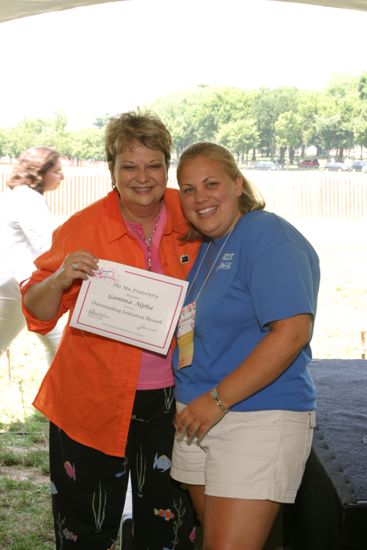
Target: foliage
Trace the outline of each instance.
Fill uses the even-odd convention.
[[[367,127],[366,123],[367,117],[367,104],[360,110],[359,114],[355,117],[353,127],[353,132],[357,143],[362,147],[367,147]]]
[[[257,129],[255,120],[248,118],[249,119],[231,121],[226,124],[222,125],[217,134],[217,141],[225,146],[235,154],[236,154],[239,160],[243,160],[245,155],[247,161],[249,150],[256,148],[259,142],[259,134]]]
[[[96,160],[104,160],[105,156],[104,149],[104,138],[103,130],[99,128],[93,128],[95,129],[82,130],[74,132],[72,141],[70,147],[70,157],[75,159]]]
[[[358,77],[335,77],[323,91],[305,91],[290,87],[266,88],[247,90],[231,87],[219,87],[202,85],[192,89],[169,95],[146,106],[159,115],[171,131],[176,157],[191,143],[198,141],[216,141],[228,147],[240,159],[247,159],[251,150],[253,160],[257,154],[273,158],[279,155],[283,161],[287,151],[291,165],[297,154],[303,156],[307,147],[313,145],[319,154],[332,155],[342,158],[347,150],[357,146],[367,146],[367,73],[363,73]],[[52,120],[25,119],[12,129],[0,129],[0,156],[17,157],[24,148],[34,145],[47,145],[55,148],[68,158],[80,160],[104,160],[104,128],[109,118],[108,114],[97,117],[92,128],[68,131],[66,114],[58,112]]]
[[[100,129],[105,127],[107,123],[111,116],[112,115],[106,114],[105,115],[98,117],[95,119],[94,124],[95,127]]]

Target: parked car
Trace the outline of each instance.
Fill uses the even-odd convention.
[[[367,165],[367,161],[359,160],[354,160],[351,166],[354,171],[362,171],[365,165],[366,167]]]
[[[343,162],[339,161],[329,161],[325,166],[325,170],[330,171],[336,171],[340,172],[347,171],[352,171],[352,166]]]
[[[272,161],[267,161],[261,160],[263,161],[256,161],[253,166],[254,169],[259,170],[279,170],[282,168],[280,164],[276,162]]]
[[[298,167],[301,168],[318,168],[319,166],[319,162],[317,158],[303,158],[305,159],[301,159],[298,163]]]

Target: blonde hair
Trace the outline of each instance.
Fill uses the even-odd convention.
[[[55,150],[48,147],[39,146],[27,149],[19,156],[14,166],[10,177],[7,186],[11,189],[20,185],[26,185],[43,195],[44,187],[44,176],[57,162],[60,158],[60,154]]]
[[[203,156],[220,162],[227,174],[234,180],[240,175],[242,179],[242,192],[238,199],[240,213],[245,214],[251,211],[264,209],[265,203],[259,192],[257,192],[240,170],[235,159],[229,150],[218,144],[210,142],[197,142],[187,148],[180,156],[177,167],[177,180],[179,181],[181,172],[185,164],[196,157]],[[186,238],[191,241],[201,235],[193,226]]]

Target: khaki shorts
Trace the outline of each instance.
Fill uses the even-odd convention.
[[[212,428],[199,443],[196,437],[191,443],[186,439],[175,438],[172,461],[171,476],[175,479],[186,484],[205,485],[205,495],[234,498],[269,500],[284,503],[293,503],[303,475],[306,461],[310,453],[315,422],[315,412],[299,412],[275,410],[250,412],[230,412],[223,417],[221,421]],[[183,410],[184,405],[177,403],[177,411]]]

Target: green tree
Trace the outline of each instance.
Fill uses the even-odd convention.
[[[237,155],[238,160],[242,160],[243,162],[245,155],[247,161],[250,150],[255,149],[259,142],[259,135],[256,126],[256,121],[249,118],[232,121],[222,125],[218,131],[216,139],[219,143],[227,147],[233,154]]]
[[[30,147],[42,145],[52,147],[58,150],[61,154],[69,156],[69,145],[70,137],[66,129],[67,120],[65,114],[60,112],[56,114],[54,118],[50,120],[34,119],[26,118],[13,128],[8,131],[7,154],[12,157],[17,157],[26,149]]]
[[[104,115],[96,118],[94,123],[92,124],[96,127],[100,129],[105,127],[111,115],[107,114]]]
[[[345,150],[353,147],[355,143],[354,132],[355,119],[357,115],[359,106],[357,79],[355,78],[349,80],[341,77],[337,79],[334,79],[326,90],[322,99],[322,108],[317,123],[319,138],[323,148],[329,151],[335,150],[337,158],[343,159]]]
[[[150,107],[159,115],[170,131],[172,137],[174,149],[177,156],[191,143],[198,140],[194,123],[194,107],[192,99],[180,94],[176,94],[155,102]]]
[[[280,115],[288,111],[297,110],[298,92],[297,88],[280,87],[273,90],[266,88],[261,88],[258,93],[255,99],[254,111],[256,117],[260,141],[260,148],[265,152],[267,156],[275,157],[276,151],[276,123]]]
[[[289,111],[280,114],[275,124],[275,131],[276,139],[280,148],[280,157],[282,164],[284,161],[284,154],[287,147],[289,150],[289,161],[293,165],[295,150],[302,145],[302,119],[298,112]]]
[[[39,144],[38,139],[44,128],[45,122],[39,119],[23,119],[16,127],[9,129],[8,134],[7,154],[13,158],[17,157],[26,149]]]
[[[58,151],[63,155],[70,157],[71,149],[71,137],[70,133],[67,129],[68,120],[66,114],[62,111],[60,111],[55,114],[54,118],[47,120],[43,130],[38,137],[37,142],[38,145],[44,145],[55,148]]]
[[[354,124],[354,136],[356,144],[361,145],[361,157],[362,155],[362,148],[367,146],[367,109],[361,111],[360,115],[355,119]]]
[[[252,116],[252,106],[254,93],[248,92],[234,88],[199,86],[192,91],[171,95],[154,103],[149,107],[160,116],[171,132],[174,144],[174,149],[178,156],[184,148],[197,141],[209,141],[214,140],[220,128],[230,122],[246,118]]]
[[[71,136],[70,157],[80,160],[82,159],[87,160],[105,160],[104,139],[104,129],[94,128],[73,132]]]
[[[8,137],[7,132],[5,129],[1,129],[0,127],[0,157],[7,156],[8,154]]]
[[[298,111],[299,115],[301,136],[302,142],[300,147],[301,153],[301,157],[305,157],[306,148],[310,146],[315,146],[317,150],[317,155],[320,156],[322,151],[322,144],[319,138],[317,128],[317,121],[320,114],[321,106],[320,108],[321,97],[320,92],[308,91],[300,91],[298,97]]]
[[[359,100],[358,107],[358,112],[354,120],[354,135],[355,141],[361,148],[361,159],[362,157],[363,147],[367,147],[367,71],[360,76],[358,83],[358,96]]]
[[[242,160],[252,150],[255,159],[257,151],[272,158],[279,154],[282,160],[287,150],[291,163],[297,151],[304,155],[307,147],[311,145],[316,147],[319,155],[332,150],[340,157],[357,144],[366,148],[367,118],[367,71],[359,77],[340,76],[332,80],[324,91],[305,91],[287,87],[280,87],[273,89],[246,90],[238,88],[200,85],[193,89],[170,95],[146,106],[158,114],[171,131],[176,155],[180,154],[184,148],[197,141],[218,141],[224,144]],[[66,115],[61,110],[51,120],[25,119],[14,128],[0,130],[0,155],[18,156],[25,148],[35,145],[47,145],[56,148],[61,154],[78,159],[104,159],[103,129],[110,115],[106,114],[95,118],[94,129],[68,132]]]

